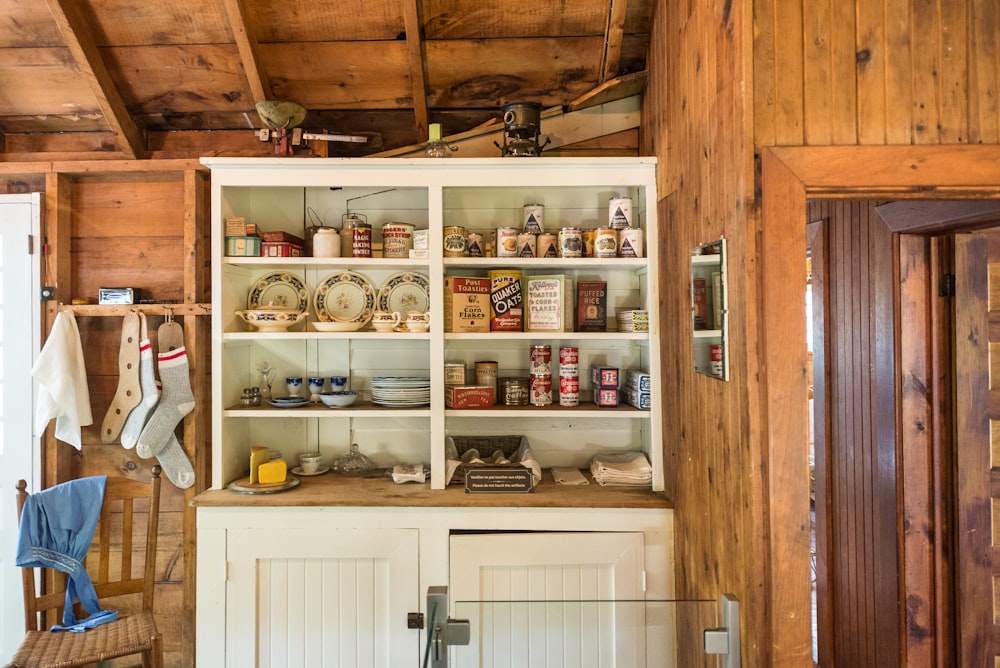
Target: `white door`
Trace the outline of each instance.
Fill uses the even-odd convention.
[[[635,668],[647,665],[644,658],[648,652],[642,603],[614,603],[644,599],[644,546],[643,533],[542,533],[461,535],[451,536],[449,600],[454,618],[471,620],[471,645],[453,650],[454,665],[487,668]]]
[[[29,484],[29,490],[35,490],[40,479],[37,440],[32,433],[33,395],[30,371],[40,343],[39,257],[37,240],[32,254],[29,236],[39,240],[41,201],[40,194],[0,195],[0,661],[7,663],[24,634],[20,571],[14,564],[17,541],[15,491],[16,482],[23,477]]]
[[[414,668],[419,654],[420,631],[407,628],[407,612],[420,610],[418,570],[418,531],[407,529],[328,529],[319,524],[315,530],[291,529],[235,529],[228,532],[227,546],[229,569],[227,585],[226,664],[234,668],[271,668],[312,666],[334,668]]]

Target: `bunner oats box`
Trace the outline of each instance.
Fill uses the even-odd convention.
[[[444,332],[479,333],[488,333],[490,329],[490,279],[483,277],[470,277],[448,276],[444,279]]]

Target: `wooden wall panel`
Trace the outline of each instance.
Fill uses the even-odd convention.
[[[755,31],[753,45],[753,119],[755,143],[759,146],[936,144],[949,143],[997,143],[1000,139],[1000,104],[995,93],[1000,85],[1000,10],[994,0],[958,0],[946,2],[925,2],[921,0],[860,0],[836,2],[821,0],[756,0],[753,5]]]

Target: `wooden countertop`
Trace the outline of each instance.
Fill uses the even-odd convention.
[[[453,485],[444,490],[432,490],[429,484],[406,483],[398,484],[387,478],[346,478],[331,472],[319,476],[301,477],[299,486],[286,491],[267,494],[244,494],[225,489],[208,490],[196,496],[191,503],[197,507],[313,507],[321,506],[362,507],[414,507],[571,508],[624,508],[671,509],[674,505],[663,493],[626,487],[603,487],[594,482],[587,473],[590,484],[578,486],[557,485],[552,482],[551,473],[546,470],[541,483],[531,493],[466,493],[463,486]]]

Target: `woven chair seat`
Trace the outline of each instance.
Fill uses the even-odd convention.
[[[27,634],[7,668],[68,668],[129,655],[149,650],[155,637],[158,633],[151,613],[146,610],[113,622],[101,625],[81,633],[69,632],[32,631]]]

